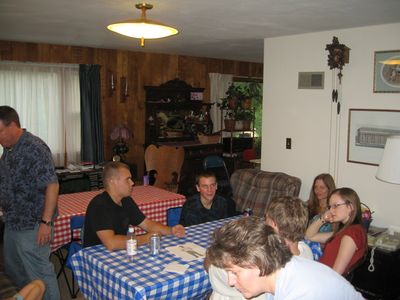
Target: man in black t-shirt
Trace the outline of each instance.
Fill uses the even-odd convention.
[[[131,197],[132,188],[134,184],[132,180],[130,171],[128,166],[119,162],[110,162],[105,167],[103,173],[103,183],[106,190],[101,194],[96,196],[90,203],[87,209],[86,214],[84,230],[84,247],[87,247],[103,243],[109,251],[126,248],[126,235],[129,225],[139,226],[148,233],[143,235],[137,236],[138,246],[148,242],[151,234],[155,232],[164,235],[168,235],[172,234],[182,238],[185,234],[185,228],[181,225],[170,227],[148,219],[140,210]]]
[[[213,172],[205,171],[196,176],[196,188],[199,193],[192,196],[188,199],[183,206],[180,221],[183,226],[189,226],[207,222],[224,218],[228,216],[227,200],[221,196],[216,195],[217,185],[216,177]]]

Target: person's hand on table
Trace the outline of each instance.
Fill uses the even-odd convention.
[[[171,226],[171,231],[172,235],[179,237],[184,237],[185,235],[185,226],[184,228],[181,224],[177,224],[179,225],[176,225],[172,227]]]

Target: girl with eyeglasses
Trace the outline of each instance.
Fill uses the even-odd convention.
[[[320,259],[321,262],[331,267],[340,274],[346,274],[356,263],[362,259],[366,251],[367,244],[366,241],[366,232],[362,224],[361,209],[360,199],[355,191],[349,188],[340,188],[333,191],[328,200],[327,210],[322,214],[318,220],[314,222],[308,227],[305,235],[307,239],[322,243],[326,243],[323,255]],[[326,223],[331,223],[333,228],[333,232],[319,232],[319,229]]]

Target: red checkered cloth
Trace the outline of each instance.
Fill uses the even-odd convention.
[[[184,195],[178,194],[152,186],[134,186],[132,193],[132,197],[141,210],[148,219],[167,225],[167,211],[169,208],[182,206],[186,199]],[[54,223],[54,235],[51,244],[52,251],[55,251],[64,245],[69,243],[71,239],[70,234],[70,220],[71,216],[80,215],[84,215],[89,202],[102,191],[92,191],[86,192],[59,195],[58,204],[59,214]],[[136,228],[135,232],[139,234],[145,233],[142,229]]]

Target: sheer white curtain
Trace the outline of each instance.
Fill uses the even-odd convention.
[[[217,102],[226,96],[225,94],[229,87],[232,83],[233,75],[227,74],[213,73],[209,73],[210,83],[210,90],[211,102],[219,103]],[[221,126],[222,121],[221,112],[217,105],[213,105],[210,111],[210,115],[213,122],[213,131],[216,132],[220,131],[222,129]]]
[[[70,161],[80,161],[80,102],[79,79],[79,65],[64,65],[9,62],[2,61],[0,65],[0,105],[7,105],[13,107],[19,114],[21,126],[39,137],[47,143],[52,152],[54,161],[57,166],[63,166]]]

